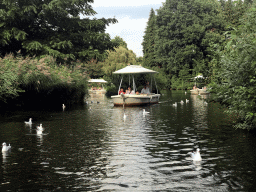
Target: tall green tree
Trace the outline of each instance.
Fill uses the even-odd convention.
[[[156,19],[155,12],[152,7],[151,9],[145,32],[145,34],[143,37],[143,42],[142,42],[144,58],[144,65],[147,66],[152,67],[156,65],[155,62],[155,46],[156,28]]]
[[[117,21],[116,19],[90,19],[86,16],[92,16],[96,14],[90,3],[93,3],[93,0],[38,0],[9,0],[0,0],[0,54],[3,56],[8,53],[12,52],[15,53],[20,50],[22,55],[36,56],[49,55],[53,56],[60,61],[69,61],[78,59],[83,61],[87,61],[93,58],[99,60],[103,60],[106,55],[105,50],[113,48],[114,44],[111,42],[109,34],[105,33],[106,26]]]
[[[114,44],[115,42],[115,47],[121,46],[127,49],[128,49],[127,44],[124,40],[122,40],[124,39],[119,36],[115,36],[115,38],[111,40]]]
[[[241,21],[241,19],[245,12],[251,7],[252,1],[253,0],[239,0],[235,1],[229,0],[220,0],[221,5],[224,19],[227,23],[227,27],[237,27],[242,24]]]
[[[129,64],[134,65],[132,64],[136,64],[136,57],[135,52],[134,54],[132,50],[125,49],[127,48],[120,46],[116,48],[115,47],[113,51],[107,51],[108,53],[108,57],[103,63],[102,61],[103,66],[103,70],[106,75],[110,77],[111,75],[112,77],[112,72],[113,72],[126,66]]]
[[[112,51],[106,51],[108,52],[108,56],[106,60],[103,62],[98,63],[100,64],[104,67],[101,68],[105,75],[104,74],[104,79],[108,81],[108,82],[112,82],[115,86],[114,90],[115,90],[114,93],[116,93],[115,91],[116,91],[120,82],[119,75],[113,75],[112,73],[115,71],[125,67],[128,65],[132,65],[136,64],[136,57],[135,53],[131,50],[129,50],[126,48],[122,46],[120,46],[113,49],[115,50]]]
[[[244,24],[229,33],[226,33],[228,41],[227,40],[226,45],[224,51],[220,51],[220,64],[221,68],[218,74],[220,79],[222,79],[222,83],[215,87],[215,91],[217,94],[217,100],[224,104],[228,106],[230,112],[236,112],[239,114],[241,122],[235,125],[236,128],[250,129],[254,129],[256,126],[256,108],[255,104],[256,100],[256,73],[255,69],[256,65],[256,57],[255,53],[256,45],[256,29],[255,25],[256,15],[256,3],[253,3],[252,7],[248,10],[244,16],[239,22]]]
[[[213,42],[218,42],[215,36],[208,35],[212,32],[218,33],[218,32],[223,30],[224,24],[222,17],[220,15],[220,5],[218,1],[212,0],[166,0],[162,7],[157,10],[156,25],[156,62],[161,64],[167,73],[179,77],[180,70],[190,70],[190,75],[194,70],[194,73],[202,73],[207,77],[209,68],[208,63],[211,59],[209,56],[208,48],[212,42],[209,38],[212,38]]]

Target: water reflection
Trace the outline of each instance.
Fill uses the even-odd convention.
[[[88,104],[76,106],[70,106],[64,110],[44,112],[17,112],[11,116],[0,117],[5,120],[0,122],[0,141],[4,140],[12,143],[13,152],[8,156],[2,155],[2,162],[0,178],[0,191],[7,190],[16,191],[29,189],[55,191],[226,191],[243,190],[247,191],[255,187],[254,183],[256,171],[254,163],[256,159],[256,146],[252,135],[230,129],[227,117],[220,109],[217,104],[211,103],[207,105],[198,97],[179,91],[165,92],[160,104],[141,107],[131,107],[123,109],[122,107],[113,107],[111,100],[101,95],[88,98]],[[198,146],[201,150],[201,155],[203,159],[201,162],[194,162],[188,153],[194,151]],[[45,128],[44,134],[36,135],[36,126],[41,123]],[[32,116],[34,124],[30,127],[24,126],[24,120]],[[143,109],[151,113],[143,116]],[[172,105],[177,101],[177,107]],[[181,100],[185,101],[190,100],[181,104]]]
[[[11,153],[10,149],[9,151],[6,151],[2,152],[3,163],[7,163],[7,159],[10,155]]]

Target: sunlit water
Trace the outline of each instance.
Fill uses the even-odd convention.
[[[67,107],[63,112],[61,105],[59,111],[19,111],[6,113],[0,117],[0,142],[12,143],[12,153],[2,153],[0,173],[0,191],[147,191],[255,191],[256,165],[256,150],[255,137],[248,133],[230,128],[230,124],[235,117],[226,115],[217,103],[204,103],[204,100],[181,91],[164,92],[159,104],[149,106],[128,108],[114,107],[110,99],[103,96],[95,96],[88,99],[89,105]],[[194,163],[188,153],[197,149],[201,149],[202,162]],[[36,128],[39,123],[43,124],[44,130],[43,135],[37,135]],[[26,126],[24,122],[30,117],[34,118],[32,126]],[[172,104],[183,100],[185,104],[178,103],[176,108]],[[143,115],[142,108],[147,110],[149,114]],[[185,103],[185,99],[189,99],[189,103]]]

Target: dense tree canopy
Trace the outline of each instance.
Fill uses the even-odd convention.
[[[105,74],[104,79],[108,81],[109,82],[114,83],[111,85],[115,85],[111,88],[114,88],[110,91],[109,89],[109,92],[111,92],[114,94],[116,94],[118,87],[118,86],[120,82],[119,75],[113,75],[112,73],[115,71],[127,66],[128,64],[132,65],[136,64],[136,55],[132,52],[134,51],[129,50],[126,48],[122,46],[118,46],[112,51],[106,51],[108,52],[108,56],[106,60],[103,62],[98,63],[101,65],[102,65],[102,70],[104,73]]]
[[[132,52],[134,51],[129,50],[122,46],[118,46],[120,47],[114,48],[114,51],[107,51],[108,53],[108,57],[103,63],[103,69],[104,73],[108,76],[111,76],[113,72],[126,66],[129,64],[134,65],[132,64],[136,64],[136,55]]]
[[[151,9],[148,22],[147,21],[147,26],[145,31],[145,35],[144,35],[142,44],[143,48],[144,61],[144,65],[147,66],[151,67],[155,66],[155,47],[156,27],[156,18],[155,13],[153,9]]]
[[[256,125],[256,109],[255,105],[256,99],[256,88],[255,84],[256,80],[256,70],[255,72],[256,60],[255,52],[256,46],[256,29],[255,25],[256,13],[256,5],[255,3],[239,21],[244,24],[229,33],[226,33],[227,39],[226,45],[223,51],[219,50],[220,58],[220,68],[218,72],[219,79],[223,79],[214,86],[214,90],[217,94],[217,100],[228,106],[230,111],[238,113],[242,121],[242,123],[237,124],[236,127],[239,128],[253,129]]]
[[[79,59],[83,61],[87,61],[93,58],[100,60],[104,59],[105,55],[105,50],[112,49],[114,45],[110,40],[110,35],[105,33],[106,26],[117,21],[116,19],[90,19],[85,16],[91,16],[96,14],[89,3],[93,3],[93,0],[38,0],[14,0],[10,1],[4,0],[0,0],[0,53],[2,57],[7,53],[13,52],[14,53],[21,50],[21,54],[33,56],[52,55],[61,61],[66,60],[74,60]],[[81,14],[85,18],[79,18]]]
[[[115,47],[121,46],[127,49],[128,49],[127,44],[120,36],[115,36],[115,38],[111,40],[114,44],[115,42]]]
[[[222,12],[224,19],[227,23],[227,28],[233,27],[237,27],[242,24],[240,19],[244,14],[253,1],[251,0],[239,0],[235,1],[229,0],[220,0],[221,5],[222,9]]]
[[[196,74],[200,72],[207,75],[208,68],[207,63],[209,62],[207,48],[209,46],[210,38],[212,38],[209,32],[217,32],[223,28],[223,21],[219,15],[219,4],[214,0],[206,0],[202,1],[196,0],[168,0],[157,10],[156,25],[157,30],[156,41],[156,62],[161,64],[166,71],[166,73],[179,76],[179,70],[189,70],[193,69]],[[214,41],[218,41],[218,39],[214,39]]]

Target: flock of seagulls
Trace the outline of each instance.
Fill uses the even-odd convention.
[[[187,100],[186,98],[185,102],[182,100],[179,102],[178,103],[180,103],[182,106],[184,103],[189,103],[189,102],[188,98]],[[172,104],[172,106],[177,107],[177,103],[178,102],[176,102]],[[207,101],[204,101],[203,103],[204,105],[208,105]]]
[[[198,147],[197,150],[194,152],[189,152],[188,155],[189,153],[191,157],[194,162],[198,162],[202,161],[202,158],[200,153],[200,149]],[[187,100],[186,98],[185,102],[182,100],[179,102],[178,103],[180,103],[182,106],[184,103],[189,103],[189,102],[188,98]],[[176,102],[172,104],[173,107],[177,107],[177,103],[178,102]],[[205,101],[204,100],[204,105],[208,105],[209,104]],[[188,92],[185,92],[185,96],[186,94]]]
[[[37,125],[36,133],[37,131],[37,135],[42,135],[44,130],[43,126],[42,125],[41,123],[38,127]],[[30,125],[31,127],[32,123],[32,118],[29,118],[29,121],[25,121],[25,123],[24,121],[25,125]]]
[[[192,152],[188,153],[190,154],[193,161],[201,161],[202,159],[200,154],[200,150],[201,149],[197,148],[196,152]],[[4,142],[2,145],[2,154],[7,153],[11,151],[11,147],[10,143],[7,147],[7,144]],[[44,130],[44,129],[41,123],[38,127],[37,125],[36,133],[37,131],[37,135],[42,135]],[[29,118],[29,121],[24,121],[25,125],[32,125],[32,118]],[[146,115],[150,113],[144,109],[143,110],[143,115]],[[65,104],[62,104],[62,107],[63,111],[64,111],[66,107]],[[127,117],[127,116],[124,112],[124,117],[123,115],[124,121]],[[176,102],[172,105],[175,107],[177,107],[177,102]],[[184,104],[184,102],[185,101],[181,100],[180,104]],[[189,103],[189,101],[190,100],[186,99],[186,103]],[[208,104],[205,100],[204,104],[206,105]],[[97,100],[97,104],[99,103]],[[93,101],[90,102],[93,103]],[[185,93],[186,95],[186,92]]]
[[[4,143],[2,143],[2,153],[5,154],[11,151],[11,147],[10,143],[7,147],[7,145],[4,141]],[[41,123],[39,126],[38,125],[36,131],[37,135],[42,135],[44,130],[44,129],[42,125]],[[25,125],[31,126],[32,124],[32,118],[29,118],[29,121],[24,121]],[[65,106],[64,103],[63,106]]]
[[[189,103],[189,100],[187,99],[186,98],[185,102],[182,100],[179,102],[182,106],[184,103]],[[172,104],[173,107],[177,107],[177,102],[176,102]]]

